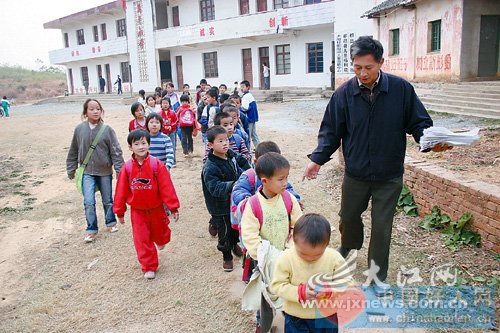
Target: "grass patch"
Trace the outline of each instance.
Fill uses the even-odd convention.
[[[33,181],[32,186],[36,187],[44,183],[44,181],[38,180],[34,182]]]
[[[37,199],[33,197],[30,197],[25,199],[24,198],[23,203],[26,205],[30,205],[34,204],[34,203]]]
[[[9,178],[6,176],[0,176],[0,182],[3,182],[8,180]]]
[[[18,189],[26,187],[25,186],[25,185],[21,183],[16,183],[12,185],[12,188]]]
[[[15,195],[18,195],[24,197],[26,197],[30,196],[30,193],[20,191],[16,191],[12,193]]]

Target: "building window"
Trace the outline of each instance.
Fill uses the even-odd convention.
[[[289,0],[274,0],[274,9],[283,8],[287,8],[289,5]]]
[[[249,14],[249,0],[239,0],[240,15],[244,15]]]
[[[93,26],[93,30],[94,42],[98,42],[99,40],[98,30],[98,26]]]
[[[103,40],[107,40],[107,36],[106,25],[104,22],[102,25],[101,23],[101,39]]]
[[[215,12],[214,1],[212,0],[200,0],[200,5],[201,21],[207,21],[214,20],[215,18]]]
[[[121,19],[116,21],[117,31],[117,37],[123,37],[127,35],[126,32],[126,23],[125,19]]]
[[[125,83],[130,82],[130,73],[129,62],[120,62],[120,66],[122,83]]]
[[[257,0],[257,12],[263,12],[267,11],[267,0]]]
[[[304,4],[308,4],[321,3],[321,0],[305,0],[304,3]]]
[[[173,8],[172,6],[172,10],[173,26],[175,27],[180,26],[179,8],[179,6],[174,6]]]
[[[392,29],[394,30],[390,30],[390,42],[389,40],[390,46],[389,55],[399,55],[400,51],[400,30],[398,29]]]
[[[64,33],[63,36],[64,40],[64,44],[65,48],[68,48],[69,46],[69,38],[68,33]]]
[[[430,35],[429,46],[428,48],[430,52],[440,51],[441,47],[441,20],[437,20],[435,21],[429,22],[429,27]]]
[[[77,44],[79,45],[83,45],[85,44],[84,31],[83,29],[80,29],[76,31],[77,37]]]
[[[82,85],[84,86],[89,84],[88,67],[81,67],[81,71]]]
[[[322,73],[323,71],[324,64],[323,57],[323,43],[308,43],[307,45],[308,61],[308,73]]]
[[[204,76],[206,78],[213,78],[218,77],[218,69],[217,56],[217,52],[211,52],[209,53],[203,53]]]
[[[274,48],[276,48],[276,74],[290,74],[291,72],[290,50],[290,46],[291,45],[288,44],[284,45],[278,45]]]

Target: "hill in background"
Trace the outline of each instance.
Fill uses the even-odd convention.
[[[6,96],[10,99],[15,99],[16,103],[23,103],[50,97],[63,95],[67,87],[65,74],[62,70],[52,67],[48,67],[43,66],[38,70],[32,70],[23,68],[19,66],[12,66],[0,65],[0,96]]]

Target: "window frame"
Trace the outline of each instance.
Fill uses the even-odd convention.
[[[400,30],[398,27],[397,29],[393,29],[389,30],[390,45],[389,52],[389,56],[399,56],[400,52]]]
[[[101,30],[101,40],[107,40],[107,30],[106,23],[102,23],[100,26]]]
[[[312,43],[306,43],[307,61],[307,73],[315,74],[316,73],[323,73],[324,71],[324,49],[323,42],[316,42]],[[311,60],[314,60],[314,71],[311,71]],[[315,50],[310,50],[311,46],[315,46]],[[318,46],[322,46],[320,50],[319,51]]]
[[[76,30],[77,44],[78,45],[85,45],[85,35],[83,27],[82,29],[80,29]]]
[[[66,33],[63,33],[63,38],[64,46],[65,48],[69,48],[69,35],[66,31]]]
[[[82,86],[85,86],[85,77],[86,77],[88,85],[89,83],[90,85],[88,72],[88,68],[87,66],[83,66],[81,67],[80,68],[81,78],[82,82]]]
[[[273,0],[273,8],[275,9],[284,8],[288,8],[289,6],[289,0]]]
[[[201,22],[205,22],[215,20],[215,7],[214,0],[199,0],[200,10],[200,20]]]
[[[214,52],[210,52],[202,53],[202,60],[204,73],[204,77],[207,78],[217,78],[219,77],[218,68],[218,58],[217,51],[212,51]]]
[[[304,0],[304,5],[308,5],[313,4],[320,3],[323,1],[319,0]]]
[[[177,5],[172,7],[172,26],[175,27],[180,26],[180,17],[179,6]]]
[[[239,0],[239,15],[246,15],[250,14],[250,5],[249,0]],[[243,12],[243,9],[246,9],[246,12]]]
[[[286,75],[291,74],[291,55],[290,44],[283,44],[279,45],[275,45],[275,62],[276,60],[275,73],[277,75]],[[288,46],[288,51],[286,51],[286,50]]]
[[[98,42],[99,41],[99,37],[98,26],[96,25],[95,24],[92,28],[93,34],[93,38],[94,42]]]
[[[429,23],[429,39],[428,52],[440,52],[441,50],[441,32],[442,28],[441,19],[437,20],[431,21]]]
[[[130,69],[130,65],[128,61],[124,62],[120,62],[120,69],[122,84],[125,83],[129,83],[131,78],[130,77],[131,73]]]
[[[120,37],[126,37],[127,35],[126,19],[124,18],[122,19],[116,20],[116,27],[117,31],[116,31],[118,39]]]

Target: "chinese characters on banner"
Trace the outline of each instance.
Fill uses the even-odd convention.
[[[137,47],[138,61],[139,77],[141,82],[145,82],[149,81],[146,48],[143,11],[142,1],[134,1],[134,13],[135,27],[137,38]]]
[[[335,38],[336,48],[336,73],[343,74],[349,74],[354,73],[352,65],[352,61],[350,57],[350,48],[351,44],[355,41],[355,32],[347,32],[340,34],[336,34],[336,40]]]
[[[215,28],[212,26],[211,25],[208,29],[204,28],[200,28],[199,32],[199,36],[202,37],[211,36],[215,36]]]
[[[270,18],[269,21],[269,27],[272,28],[276,27],[278,25],[284,26],[288,26],[289,22],[288,20],[288,16],[282,16],[279,20],[274,17]]]

